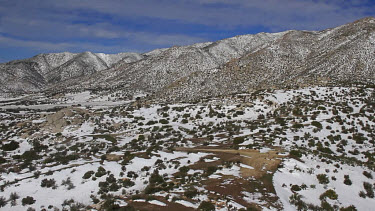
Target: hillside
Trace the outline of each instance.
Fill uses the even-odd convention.
[[[158,100],[177,101],[187,101],[266,88],[299,87],[310,85],[326,85],[364,83],[371,84],[375,83],[375,59],[373,50],[375,45],[375,18],[369,17],[334,28],[321,31],[297,31],[293,30],[277,33],[261,33],[253,35],[243,35],[214,42],[200,43],[188,46],[176,46],[165,49],[158,49],[144,54],[126,53],[114,55],[95,54],[88,52],[77,54],[66,53],[56,54],[43,54],[29,59],[0,64],[1,84],[0,91],[5,92],[51,91],[74,90],[107,90],[122,91],[130,96],[140,93],[149,95]]]
[[[141,55],[134,53],[106,54],[86,52],[77,54],[65,52],[66,53],[59,53],[41,54],[29,59],[12,61],[7,63],[0,64],[0,92],[5,93],[24,93],[41,91],[53,84],[62,81],[70,80],[81,76],[90,75],[94,73],[111,67],[117,62],[121,61],[125,63],[130,63],[138,60],[142,58]]]
[[[374,162],[375,92],[373,88],[357,87],[309,87],[301,89],[262,91],[250,94],[241,94],[207,100],[197,104],[142,104],[136,101],[124,101],[112,95],[106,97],[89,92],[65,94],[51,98],[34,95],[26,97],[0,100],[0,133],[2,154],[0,158],[0,208],[6,210],[112,210],[116,209],[131,210],[261,210],[371,210],[375,204],[373,180],[375,166]]]

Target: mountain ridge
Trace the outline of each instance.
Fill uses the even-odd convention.
[[[187,101],[201,98],[248,91],[263,88],[310,85],[333,83],[354,83],[358,82],[375,83],[375,77],[374,69],[375,61],[373,51],[375,44],[375,18],[368,17],[340,26],[320,31],[304,31],[292,30],[275,33],[262,33],[246,35],[240,35],[213,42],[199,43],[187,46],[174,46],[170,48],[158,49],[142,54],[130,53],[124,53],[114,59],[105,59],[105,54],[93,54],[85,57],[85,53],[79,54],[49,72],[45,68],[41,71],[31,64],[22,64],[30,71],[22,73],[20,77],[13,78],[22,82],[29,80],[30,86],[18,83],[21,91],[27,91],[82,90],[88,89],[101,90],[121,90],[131,96],[137,93],[143,93],[160,99],[176,101]],[[62,53],[59,58],[63,61],[73,55]],[[4,73],[4,64],[0,64],[0,75]],[[8,87],[3,85],[0,92]],[[78,55],[83,58],[77,60]],[[39,74],[33,74],[36,70]]]

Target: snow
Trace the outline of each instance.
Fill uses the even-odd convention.
[[[311,184],[317,186],[314,189],[310,188],[298,192],[304,197],[303,200],[316,205],[320,205],[320,201],[319,196],[328,189],[333,189],[338,194],[338,198],[337,202],[342,206],[347,206],[354,205],[359,210],[372,210],[372,208],[375,203],[375,199],[367,198],[366,199],[359,197],[358,193],[363,189],[363,181],[374,182],[367,178],[362,173],[364,168],[358,167],[348,166],[344,164],[341,164],[342,168],[336,173],[334,173],[334,167],[325,163],[309,158],[311,159],[304,159],[304,163],[291,159],[284,161],[284,168],[280,169],[274,174],[273,181],[276,192],[280,199],[285,209],[290,210],[295,210],[295,208],[289,204],[289,198],[292,194],[290,188],[290,184],[295,184],[299,185],[306,184],[309,188]],[[330,179],[332,175],[338,179],[335,181],[331,179],[330,183],[326,186],[319,183],[316,177],[317,174],[328,174]],[[343,184],[344,175],[350,175],[350,178],[353,184],[349,186]],[[313,174],[307,173],[309,169],[315,169]],[[326,173],[325,169],[329,169],[329,173]],[[284,183],[287,187],[281,187]],[[319,165],[319,169],[314,168]],[[297,169],[301,169],[303,171],[295,170]]]
[[[253,167],[242,163],[241,162],[240,167],[250,169],[255,169]]]
[[[160,206],[166,206],[166,204],[157,200],[152,200],[148,202],[148,203]]]
[[[194,204],[190,202],[183,200],[179,200],[175,201],[175,202],[184,206],[189,207],[196,209],[197,209],[199,205]]]

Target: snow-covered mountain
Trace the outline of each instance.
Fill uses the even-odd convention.
[[[57,53],[41,54],[28,59],[12,61],[7,63],[0,64],[0,92],[19,92],[40,91],[52,84],[61,81],[69,80],[78,77],[91,74],[111,67],[116,63],[120,61],[124,63],[130,63],[142,59],[142,55],[135,53],[108,54],[87,52],[81,53],[73,53],[66,52],[62,53]]]
[[[162,99],[171,100],[191,100],[205,97],[242,92],[262,88],[293,86],[302,86],[316,84],[341,83],[375,83],[375,58],[374,54],[375,40],[375,18],[369,17],[335,28],[319,31],[288,31],[276,33],[261,33],[253,35],[243,35],[214,42],[200,43],[188,46],[176,46],[164,49],[159,49],[143,54],[120,54],[116,56],[106,56],[102,54],[85,53],[79,54],[56,54],[54,61],[60,59],[53,68],[48,67],[48,62],[34,62],[35,58],[44,56],[40,55],[28,60],[17,61],[0,65],[0,74],[7,76],[7,83],[1,86],[2,91],[17,90],[24,91],[74,89],[93,89],[122,90],[128,94],[143,93]]]

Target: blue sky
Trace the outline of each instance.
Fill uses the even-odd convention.
[[[260,32],[277,32],[291,29],[306,30],[321,30],[350,22],[368,16],[375,16],[375,1],[367,0],[62,0],[0,0],[0,62],[31,57],[40,53],[61,52],[65,51],[74,52],[80,52],[87,51],[109,53],[130,52],[145,52],[157,48],[191,44],[199,42],[213,41],[242,34],[252,34]]]

